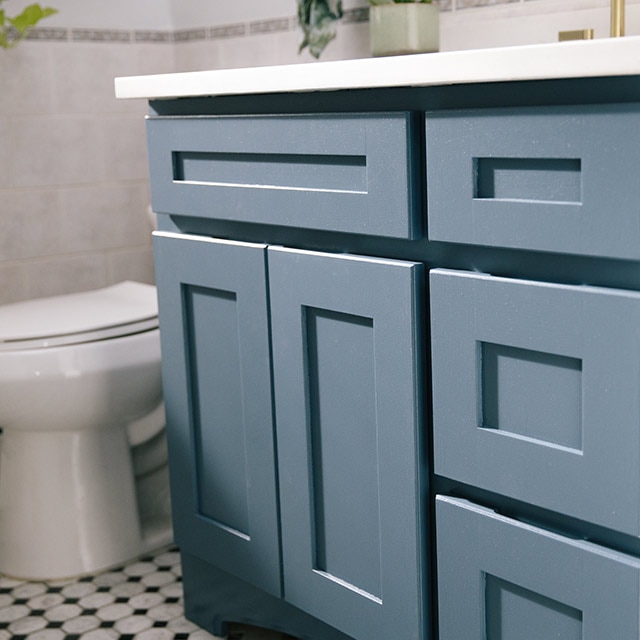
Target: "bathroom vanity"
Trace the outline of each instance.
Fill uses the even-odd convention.
[[[160,225],[154,236],[176,539],[182,551],[186,610],[190,619],[218,634],[228,621],[245,621],[313,640],[530,640],[540,638],[638,640],[640,630],[640,38],[306,65],[118,79],[119,97],[149,97],[148,135],[152,200]]]

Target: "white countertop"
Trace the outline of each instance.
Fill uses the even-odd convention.
[[[547,44],[390,57],[195,72],[116,78],[115,85],[117,98],[142,98],[155,99],[193,96],[238,95],[269,93],[302,92],[364,88],[423,86],[563,78],[640,75],[640,36]]]

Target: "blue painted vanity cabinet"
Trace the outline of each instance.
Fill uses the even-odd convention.
[[[165,392],[172,468],[176,541],[185,552],[315,618],[299,628],[269,612],[260,615],[248,605],[242,617],[318,640],[412,638],[424,637],[426,598],[422,584],[425,547],[420,504],[428,499],[423,484],[420,344],[424,319],[424,265],[414,262],[307,250],[172,232],[157,232],[154,241],[161,320]],[[411,120],[405,113],[379,117],[158,119],[148,122],[157,181],[155,207],[211,215],[247,217],[341,229],[363,224],[372,232],[410,237],[417,217],[408,180],[413,170],[409,139]],[[390,189],[382,179],[383,157],[395,160],[400,182]],[[322,213],[330,206],[334,217]]]
[[[187,615],[218,633],[227,621],[251,622],[312,640],[603,640],[639,640],[640,629],[640,79],[636,76],[287,94],[154,100],[148,125],[153,206],[160,216],[155,246],[176,535],[182,549]]]

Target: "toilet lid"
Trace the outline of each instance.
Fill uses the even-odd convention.
[[[104,288],[87,292],[36,299],[0,306],[0,350],[10,350],[58,346],[118,337],[158,328],[156,288],[151,285],[128,281]]]

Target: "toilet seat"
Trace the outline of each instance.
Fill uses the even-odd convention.
[[[156,288],[152,286],[136,282],[126,281],[112,286],[92,291],[37,299],[0,306],[0,352],[56,347],[97,341],[132,335],[158,328]]]

